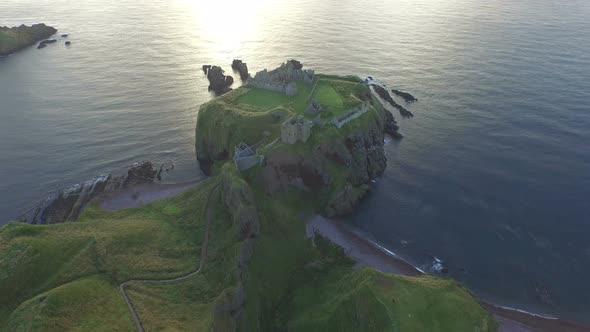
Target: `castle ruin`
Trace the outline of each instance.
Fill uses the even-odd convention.
[[[306,119],[300,116],[296,116],[289,119],[285,121],[281,127],[281,142],[288,144],[294,144],[300,141],[304,143],[307,141],[311,134],[311,129],[313,126],[313,122]]]
[[[296,82],[301,81],[311,87],[314,83],[315,73],[313,70],[302,70],[292,59],[273,70],[269,71],[265,69],[256,73],[254,77],[248,79],[248,85],[285,94],[289,96],[294,96],[298,94]]]

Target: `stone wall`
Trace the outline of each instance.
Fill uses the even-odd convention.
[[[337,128],[340,128],[345,124],[357,118],[365,113],[370,109],[370,105],[369,101],[365,101],[360,105],[352,109],[346,114],[342,116],[333,119],[332,122]]]

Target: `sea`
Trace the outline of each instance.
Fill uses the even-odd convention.
[[[0,2],[0,25],[10,26],[43,22],[58,29],[58,42],[38,51],[34,46],[0,60],[0,224],[17,218],[53,191],[106,173],[121,174],[131,163],[146,159],[175,163],[175,169],[165,174],[165,182],[181,182],[202,177],[195,155],[194,138],[198,106],[212,98],[201,68],[203,64],[221,65],[230,73],[232,59],[244,59],[252,73],[294,58],[321,73],[370,76],[389,87],[413,93],[419,101],[404,106],[416,115],[409,120],[396,116],[404,137],[401,141],[387,141],[388,168],[374,183],[372,193],[347,221],[368,237],[427,272],[457,279],[486,301],[526,311],[590,323],[590,102],[590,0],[488,0],[364,0],[237,0],[215,1],[168,0],[90,0],[78,2],[63,0],[4,0]]]

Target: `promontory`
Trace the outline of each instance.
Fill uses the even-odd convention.
[[[11,54],[36,43],[53,35],[58,31],[54,28],[41,23],[30,26],[23,25],[16,27],[0,27],[0,56],[5,56]]]

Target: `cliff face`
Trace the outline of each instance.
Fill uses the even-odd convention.
[[[10,28],[6,27],[0,27],[0,56],[8,55],[26,47],[30,46],[43,39],[48,38],[56,33],[56,29],[42,23],[40,24],[36,24],[29,27],[24,25],[17,27]]]
[[[386,160],[383,147],[384,141],[384,121],[376,114],[369,113],[362,125],[356,128],[346,128],[338,135],[331,139],[315,143],[310,146],[311,151],[294,149],[290,146],[285,146],[272,151],[267,154],[266,165],[260,169],[260,177],[268,193],[279,191],[287,191],[293,187],[313,193],[318,199],[318,203],[326,216],[331,217],[351,213],[368,191],[368,183],[383,173],[386,167]]]
[[[244,285],[248,262],[253,255],[255,242],[260,230],[260,221],[253,192],[248,183],[238,176],[235,169],[228,164],[222,169],[221,196],[224,206],[230,214],[233,223],[238,226],[238,258],[236,263],[235,276],[236,282],[234,286],[223,291],[216,301],[213,311],[213,318],[212,331],[236,331],[240,324],[240,320],[244,319],[243,311],[246,300]]]
[[[312,193],[316,196],[320,210],[327,216],[331,217],[350,213],[367,193],[370,181],[382,174],[386,166],[386,160],[383,147],[385,133],[397,129],[393,116],[383,108],[377,99],[373,98],[372,102],[373,106],[369,112],[339,128],[329,124],[313,129],[311,137],[305,144],[299,143],[292,145],[279,143],[264,152],[266,162],[256,171],[255,180],[270,194],[279,191],[287,191],[294,188]],[[197,158],[204,172],[210,174],[212,166],[217,162],[231,160],[233,153],[233,146],[241,141],[253,144],[264,138],[261,132],[271,133],[271,138],[280,136],[280,125],[284,118],[277,110],[262,112],[244,112],[222,101],[232,96],[224,97],[201,107],[197,123],[196,134]],[[231,93],[241,93],[237,90]]]

